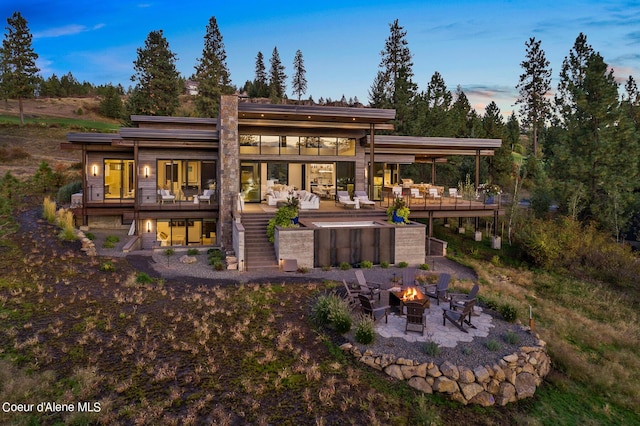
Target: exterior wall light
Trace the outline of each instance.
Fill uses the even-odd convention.
[[[148,220],[147,219],[146,226],[147,233],[150,233],[151,231],[151,222],[152,221]]]
[[[94,177],[97,176],[98,172],[98,167],[97,165],[93,165],[92,168],[92,173]]]
[[[149,177],[149,166],[144,166],[144,177],[147,178]]]

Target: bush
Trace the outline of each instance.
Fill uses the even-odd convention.
[[[86,238],[92,241],[95,240],[95,234],[94,234],[90,232],[86,232],[85,235]]]
[[[58,225],[61,229],[61,233],[59,235],[61,239],[69,241],[77,240],[77,236],[75,232],[73,213],[69,210],[64,209],[60,209],[57,214],[58,218]]]
[[[43,202],[43,217],[48,223],[53,224],[56,222],[56,202],[51,199],[50,197],[46,197]]]
[[[339,269],[345,271],[345,270],[349,270],[351,267],[351,265],[347,262],[341,262],[339,266]]]
[[[298,208],[291,205],[287,205],[281,207],[277,210],[275,215],[269,221],[267,227],[267,235],[269,242],[274,243],[275,239],[275,230],[276,226],[283,227],[283,228],[290,227],[299,226],[292,224],[292,220],[298,216]]]
[[[430,268],[428,264],[426,263],[422,263],[421,265],[420,263],[419,269],[422,270],[429,270]]]
[[[367,315],[360,315],[357,320],[355,328],[355,339],[357,343],[364,344],[369,344],[373,342],[375,338],[374,323],[373,319]]]
[[[187,252],[188,255],[191,256],[199,255],[199,250],[194,248],[189,248]]]
[[[115,271],[115,265],[110,261],[106,261],[100,265],[100,270],[106,272]]]
[[[148,274],[143,272],[139,272],[136,276],[136,283],[143,284],[153,283],[153,280]]]
[[[520,336],[512,330],[509,330],[505,333],[504,338],[505,342],[514,345],[518,344],[520,341]]]
[[[490,339],[485,344],[486,348],[491,351],[498,351],[501,347],[501,345],[496,340]]]
[[[404,268],[408,267],[408,263],[404,261],[402,261],[397,264],[398,269],[399,268]]]
[[[340,297],[334,294],[320,295],[312,308],[310,317],[315,324],[319,326],[331,325],[341,334],[348,332],[350,330],[352,321],[348,303]]]
[[[70,203],[72,194],[80,192],[82,189],[82,181],[76,181],[67,184],[63,186],[58,190],[57,199],[57,203]]]
[[[213,266],[214,270],[219,271],[221,271],[225,269],[225,265],[223,261],[219,259],[217,259],[213,262]]]
[[[360,264],[360,268],[366,269],[370,269],[373,267],[373,263],[372,262],[367,260],[363,260]]]
[[[503,317],[506,321],[513,322],[517,319],[517,309],[513,306],[507,303],[506,303],[499,306],[498,311]]]
[[[380,263],[380,267],[383,269],[388,269],[390,265],[389,266],[389,262],[385,261],[383,261]]]
[[[440,352],[440,348],[437,342],[432,341],[428,341],[423,345],[423,349],[422,347],[424,353],[430,356],[437,356]]]

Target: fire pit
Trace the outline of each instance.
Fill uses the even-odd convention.
[[[399,306],[401,315],[403,312],[404,303],[411,301],[416,302],[420,302],[426,309],[430,309],[430,302],[429,298],[424,295],[417,287],[411,286],[399,291],[389,291],[389,304],[392,306]]]

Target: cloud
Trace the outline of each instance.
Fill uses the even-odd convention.
[[[36,39],[49,38],[53,38],[74,35],[90,31],[98,30],[106,26],[104,23],[99,23],[92,27],[88,27],[84,25],[75,24],[71,24],[64,26],[46,29],[46,30],[33,33],[33,38]]]

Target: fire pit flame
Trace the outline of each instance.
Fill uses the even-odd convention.
[[[422,300],[424,297],[421,292],[418,291],[416,287],[410,287],[405,290],[403,295],[402,296],[402,300],[404,301]]]

